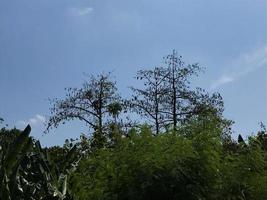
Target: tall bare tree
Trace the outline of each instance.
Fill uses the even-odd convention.
[[[144,85],[143,88],[131,88],[133,92],[132,98],[130,101],[131,109],[135,112],[147,118],[156,128],[156,133],[158,133],[162,127],[172,127],[175,131],[178,125],[186,121],[192,117],[203,114],[207,112],[221,113],[223,109],[223,104],[220,94],[215,94],[209,95],[205,90],[198,88],[192,89],[190,82],[190,78],[193,76],[197,76],[200,71],[202,71],[198,64],[187,65],[182,61],[182,57],[177,55],[177,54],[174,50],[171,54],[164,58],[164,67],[157,67],[152,70],[139,70],[136,79],[143,81]]]
[[[182,123],[186,121],[190,117],[209,112],[214,112],[220,114],[223,110],[223,103],[222,99],[220,95],[216,93],[209,95],[204,89],[200,88],[193,88],[190,84],[190,80],[193,76],[197,76],[203,69],[197,64],[190,64],[186,65],[184,61],[182,60],[182,56],[178,56],[175,50],[173,50],[172,54],[171,54],[164,58],[164,62],[167,66],[166,74],[161,76],[167,77],[165,85],[167,89],[165,105],[165,113],[167,118],[166,121],[169,121],[172,126],[174,130],[176,130],[178,123]]]
[[[160,67],[157,67],[153,70],[141,70],[137,72],[136,79],[143,81],[144,85],[143,89],[131,87],[132,93],[133,91],[132,98],[129,102],[128,100],[128,105],[130,105],[131,110],[137,113],[146,118],[155,126],[157,135],[164,124],[164,110],[163,103],[166,93],[166,88],[164,87],[165,79],[166,77],[162,76],[164,69]]]
[[[81,88],[66,88],[66,95],[65,99],[57,99],[51,100],[52,107],[51,108],[51,115],[47,122],[47,131],[54,127],[58,127],[60,123],[64,123],[67,121],[77,119],[84,122],[94,131],[95,136],[102,140],[104,136],[107,129],[109,118],[112,115],[115,121],[122,108],[121,105],[121,101],[120,97],[117,92],[117,88],[115,82],[110,79],[110,73],[107,74],[101,74],[97,76],[90,76],[88,81],[84,82]]]

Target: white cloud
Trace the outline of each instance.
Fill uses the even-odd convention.
[[[76,8],[78,7],[74,7],[69,9],[70,13],[71,14],[75,16],[85,16],[91,14],[93,11],[94,10],[93,7],[82,7]]]
[[[29,120],[29,124],[34,125],[38,123],[38,120],[34,118],[30,118]]]
[[[29,119],[24,121],[25,120],[20,120],[16,123],[19,127],[28,125],[29,123],[32,126],[38,126],[43,125],[46,119],[45,118],[45,117],[39,114],[36,114],[35,116]]]
[[[44,123],[46,119],[45,118],[44,116],[37,114],[36,117],[40,122]]]
[[[263,67],[267,67],[267,45],[266,45],[262,47],[254,50],[248,53],[242,55],[238,58],[228,65],[228,71],[222,75],[216,80],[211,84],[210,89],[213,90],[218,88],[228,83],[233,82],[239,79],[240,77],[245,76],[251,72]]]
[[[218,87],[223,85],[234,81],[235,79],[229,76],[224,75],[222,76],[213,83],[210,87],[211,90],[213,90],[217,88],[218,88]]]

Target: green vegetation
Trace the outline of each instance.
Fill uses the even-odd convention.
[[[34,200],[45,199],[49,200],[52,199],[58,200],[69,199],[73,199],[69,193],[67,185],[68,176],[72,170],[76,167],[75,162],[77,162],[77,156],[74,156],[76,149],[75,147],[67,151],[66,155],[68,159],[63,160],[60,167],[50,159],[50,151],[53,152],[55,148],[47,149],[42,149],[40,143],[32,139],[29,135],[31,129],[28,125],[23,132],[16,129],[7,130],[3,127],[0,131],[1,141],[0,146],[1,150],[0,157],[1,161],[0,166],[0,199],[9,200],[30,199]],[[56,158],[59,155],[55,155]]]
[[[111,79],[109,74],[102,74],[98,76],[91,76],[87,82],[80,88],[71,88],[66,90],[66,98],[52,100],[51,115],[47,122],[47,132],[67,121],[77,119],[83,121],[89,128],[89,134],[80,136],[78,140],[68,139],[63,146],[54,146],[47,148],[42,148],[39,142],[29,136],[31,128],[27,126],[24,130],[1,128],[0,133],[0,199],[15,200],[20,199],[91,200],[145,200],[160,199],[173,200],[177,199],[196,200],[243,200],[252,199],[261,200],[267,198],[267,132],[265,126],[261,124],[261,130],[254,136],[249,137],[246,142],[240,134],[236,142],[231,136],[231,126],[233,122],[223,117],[223,101],[219,94],[209,94],[201,88],[192,88],[190,84],[190,77],[197,74],[201,69],[197,64],[187,65],[174,52],[163,60],[166,66],[157,67],[152,70],[140,70],[135,77],[143,83],[143,87],[138,88],[132,87],[132,96],[128,99],[123,99],[117,91],[116,82]],[[138,115],[137,121],[130,120],[133,112]],[[0,124],[4,121],[0,117]]]
[[[183,130],[179,130],[175,133],[171,132],[153,136],[152,132],[145,126],[139,131],[131,130],[127,138],[120,139],[116,145],[112,148],[101,149],[81,161],[78,169],[73,175],[72,180],[75,184],[73,190],[78,199],[176,199],[263,199],[267,196],[266,157],[266,151],[261,150],[261,145],[256,138],[251,138],[248,145],[242,144],[232,143],[235,147],[235,152],[231,149],[225,148],[220,137],[220,130],[214,131],[212,124],[209,129],[200,129],[196,131],[189,137],[183,135]]]

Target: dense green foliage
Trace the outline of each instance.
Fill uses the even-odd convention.
[[[91,199],[181,199],[266,199],[267,193],[267,133],[265,129],[259,131],[257,135],[249,138],[246,143],[239,135],[239,143],[231,140],[225,129],[225,121],[210,116],[193,120],[185,126],[181,126],[175,131],[171,131],[154,135],[149,126],[144,125],[140,128],[134,128],[124,135],[120,129],[114,130],[115,139],[104,147],[97,149],[89,147],[92,141],[83,135],[79,141],[73,140],[67,141],[63,147],[56,146],[43,149],[38,142],[29,137],[30,130],[29,126],[22,132],[16,129],[7,130],[6,128],[1,129],[0,135],[1,157],[0,169],[1,175],[0,199]],[[80,161],[76,169],[77,161]]]
[[[72,176],[73,190],[77,199],[192,199],[263,199],[267,197],[267,167],[266,152],[262,148],[262,143],[255,137],[249,139],[248,144],[222,140],[221,135],[221,129],[216,127],[213,121],[207,121],[204,128],[201,123],[196,122],[175,132],[170,132],[154,136],[147,126],[142,127],[139,131],[134,129],[130,131],[127,137],[118,139],[116,145],[111,148],[100,149],[81,161],[77,171]],[[235,148],[226,148],[230,146],[235,146]]]

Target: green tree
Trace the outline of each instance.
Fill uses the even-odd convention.
[[[134,129],[129,132],[128,137],[120,139],[116,145],[112,148],[100,149],[86,159],[82,160],[71,181],[74,186],[73,190],[77,199],[133,199],[137,200],[162,199],[211,199],[215,196],[218,179],[218,170],[220,163],[220,134],[212,129],[206,130],[198,130],[191,139],[183,136],[182,133],[175,133],[171,132],[154,136],[147,126],[143,126],[140,131]]]

